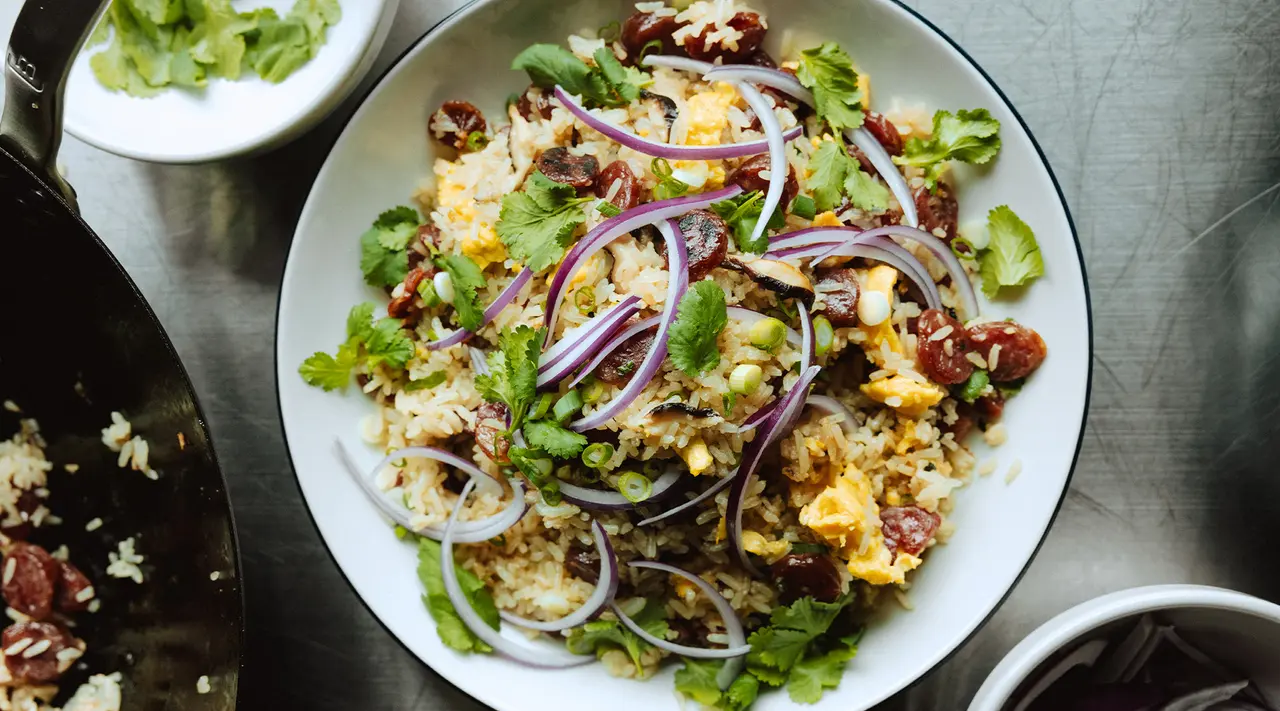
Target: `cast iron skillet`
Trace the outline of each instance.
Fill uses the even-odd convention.
[[[64,689],[72,690],[91,672],[123,671],[123,708],[128,711],[192,710],[227,711],[235,708],[244,628],[239,559],[227,492],[191,384],[165,332],[130,278],[76,211],[74,193],[53,167],[60,138],[60,103],[68,67],[106,0],[28,0],[17,20],[6,60],[7,103],[0,125],[0,400],[11,399],[39,422],[55,467],[50,476],[50,509],[64,519],[63,525],[40,529],[32,538],[49,548],[68,544],[72,561],[90,575],[103,605],[98,614],[82,614],[75,633],[89,644],[83,664],[64,677]],[[111,411],[121,411],[150,443],[150,465],[162,474],[158,482],[116,465],[115,458],[101,443],[101,429],[111,422]],[[103,568],[119,540],[136,534],[139,551],[147,557],[145,584],[107,577]],[[0,438],[18,431],[18,414],[0,410]],[[198,695],[195,682],[202,675],[211,677],[212,693]],[[99,530],[86,533],[84,524],[97,516],[105,522]],[[63,472],[65,462],[81,466],[76,474]]]

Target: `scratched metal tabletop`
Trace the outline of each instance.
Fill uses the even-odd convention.
[[[1087,433],[1069,495],[1050,535],[1021,583],[990,623],[955,656],[885,709],[961,709],[1000,657],[1036,625],[1077,602],[1118,588],[1162,582],[1193,582],[1226,586],[1280,601],[1280,578],[1273,552],[1280,488],[1280,133],[1280,1],[1267,0],[909,0],[912,5],[962,44],[1008,94],[1041,143],[1066,193],[1086,256],[1094,310],[1095,372]],[[321,127],[293,145],[257,158],[199,167],[165,167],[127,161],[68,139],[62,157],[87,219],[130,271],[168,329],[198,388],[230,486],[241,537],[248,605],[249,645],[243,708],[422,711],[481,708],[413,658],[377,623],[341,577],[306,514],[282,443],[273,378],[273,328],[278,288],[289,239],[312,179],[353,101]],[[373,76],[462,1],[404,0]],[[0,0],[0,15],[12,15],[13,0]]]

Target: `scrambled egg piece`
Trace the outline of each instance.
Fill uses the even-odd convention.
[[[687,184],[694,192],[715,190],[724,187],[726,176],[726,171],[721,161],[678,160],[671,163],[673,177]]]
[[[692,475],[697,476],[710,470],[714,461],[705,442],[699,437],[694,437],[687,446],[679,450],[680,455],[685,461]]]
[[[695,94],[687,100],[685,115],[687,123],[686,145],[718,145],[721,141],[721,136],[728,123],[728,110],[738,100],[738,92],[731,84],[724,82],[717,82],[710,91],[705,91]]]
[[[879,365],[883,365],[882,358],[878,353],[882,343],[887,343],[891,351],[902,354],[903,348],[897,333],[894,329],[890,318],[875,326],[858,325],[858,327],[867,337],[864,348],[872,361]],[[868,270],[860,271],[862,291],[877,291],[884,295],[890,305],[894,304],[895,294],[894,289],[898,276],[897,269],[884,265],[878,265]]]
[[[869,107],[871,102],[869,75],[858,71],[856,82],[857,87],[862,96],[861,103],[863,107]]]
[[[761,556],[767,563],[771,564],[789,553],[791,546],[790,542],[783,540],[769,540],[757,532],[748,530],[742,532],[743,546],[749,552]]]
[[[470,196],[466,185],[454,178],[458,170],[457,165],[442,160],[435,163],[434,170],[437,180],[437,196],[436,201],[438,209],[447,212],[450,219],[465,222],[472,222],[476,220],[476,212],[474,208],[474,197]],[[472,232],[462,238],[459,245],[462,252],[473,259],[481,269],[493,263],[501,262],[507,258],[506,250],[494,228],[485,221],[475,222]]]
[[[838,227],[843,225],[834,211],[826,211],[815,216],[812,222],[813,227],[827,226]]]
[[[869,479],[855,466],[851,465],[800,512],[799,521],[827,541],[847,562],[847,567],[851,575],[875,585],[900,584],[905,582],[905,574],[920,565],[920,558],[904,553],[892,556],[887,548],[879,522],[879,508],[872,496]],[[868,539],[865,548],[862,544],[864,536]]]
[[[892,408],[902,415],[913,417],[919,416],[928,408],[938,404],[945,395],[945,390],[931,383],[922,383],[900,375],[892,376],[861,385],[860,390],[869,397]]]
[[[484,222],[476,223],[476,228],[473,232],[462,239],[460,246],[462,252],[469,257],[482,269],[493,263],[500,263],[508,257],[505,246],[501,241],[495,229]]]

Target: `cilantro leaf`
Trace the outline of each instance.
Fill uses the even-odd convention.
[[[616,97],[615,101],[620,104],[626,104],[636,100],[640,94],[640,85],[647,82],[648,78],[644,73],[635,67],[624,67],[610,48],[606,46],[597,49],[592,56],[603,79]]]
[[[836,43],[828,42],[816,48],[802,51],[798,73],[799,82],[814,92],[816,114],[838,132],[848,128],[859,128],[865,119],[861,104],[863,98],[857,84],[857,77],[851,58]]]
[[[447,374],[443,371],[434,371],[424,378],[417,380],[410,380],[404,386],[403,390],[406,392],[413,392],[433,388],[445,382],[448,378]]]
[[[544,89],[550,89],[558,85],[571,94],[581,96],[585,102],[599,106],[622,106],[635,100],[639,94],[639,85],[645,81],[644,74],[638,70],[624,67],[607,47],[598,48],[593,57],[597,64],[594,68],[581,60],[571,52],[557,45],[547,44],[534,44],[523,51],[513,59],[512,69],[526,72],[533,84]]]
[[[479,267],[466,255],[446,255],[435,260],[436,265],[449,274],[454,292],[453,305],[461,327],[472,332],[478,331],[484,324],[484,309],[478,304],[479,292],[486,284],[485,277]]]
[[[408,271],[407,246],[416,233],[421,221],[417,213],[413,208],[402,206],[381,213],[368,230],[361,235],[361,269],[367,284],[379,287],[393,286],[402,282]]]
[[[432,617],[437,623],[437,632],[446,646],[461,652],[489,653],[493,650],[465,626],[449,599],[444,587],[441,558],[442,554],[441,544],[426,537],[418,537],[418,576],[425,590],[424,601]],[[464,596],[478,615],[491,627],[496,630],[500,627],[499,615],[491,595],[478,578],[455,562],[454,569]]]
[[[347,318],[346,330],[348,339],[355,339],[363,343],[368,340],[373,330],[372,321],[375,304],[371,302],[365,302],[352,307]]]
[[[853,595],[845,595],[833,603],[818,602],[811,597],[801,598],[788,606],[775,608],[771,615],[771,625],[757,630],[748,638],[753,649],[747,654],[747,669],[761,681],[774,686],[780,686],[787,681],[790,672],[812,647],[828,630],[839,614],[853,599]]]
[[[507,454],[512,463],[528,480],[539,492],[544,502],[552,506],[558,505],[562,499],[558,478],[553,475],[554,463],[543,452],[531,449],[519,447],[509,447]]]
[[[745,673],[738,676],[724,693],[721,706],[727,711],[743,711],[751,706],[755,701],[759,693],[760,683],[758,679],[749,673]]]
[[[684,666],[675,673],[675,687],[677,691],[705,706],[713,706],[720,701],[722,694],[716,679],[723,662],[715,660],[700,660],[683,658]]]
[[[195,60],[207,66],[209,74],[229,79],[239,79],[247,47],[244,35],[257,28],[258,18],[256,13],[238,14],[231,6],[229,0],[197,0],[187,3],[189,17],[197,21],[192,30],[190,53]],[[193,11],[193,6],[197,6],[199,10]]]
[[[278,84],[311,59],[312,55],[311,37],[306,26],[300,19],[280,19],[271,9],[263,9],[260,13],[256,29],[246,35],[245,61],[264,80]]]
[[[836,688],[839,684],[848,661],[856,655],[857,649],[856,644],[850,644],[842,639],[836,648],[823,654],[810,654],[792,668],[787,680],[787,690],[791,699],[798,703],[812,704],[820,700],[825,690]]]
[[[990,237],[988,248],[980,255],[980,272],[983,283],[983,292],[992,299],[1002,286],[1014,286],[1023,285],[1044,274],[1043,259],[1033,232],[1008,206],[999,206],[990,211],[988,218],[988,226]]]
[[[536,397],[538,360],[541,352],[542,332],[522,324],[514,329],[503,330],[499,337],[500,349],[490,353],[488,360],[490,374],[476,376],[476,385],[482,395],[491,402],[502,402],[506,404],[511,414],[513,430],[521,427],[528,409]]]
[[[958,160],[974,164],[985,164],[998,153],[1001,143],[998,133],[1000,124],[986,109],[959,110],[955,114],[942,110],[936,112],[933,118],[932,135],[927,139],[912,137],[905,141],[903,155],[894,158],[895,164],[922,167],[926,168],[926,184],[932,191],[946,160]]]
[[[341,19],[342,13],[339,0],[295,0],[295,4],[287,15],[288,19],[300,21],[306,28],[312,45],[311,56],[314,56],[319,47],[326,41],[326,27],[334,25]]]
[[[401,322],[397,319],[388,317],[379,320],[372,325],[365,341],[365,346],[369,356],[369,364],[376,365],[380,363],[402,370],[416,351],[411,339],[405,333]]]
[[[724,291],[713,281],[704,280],[696,283],[686,291],[678,306],[678,314],[669,332],[668,351],[675,365],[690,376],[697,376],[719,364],[720,356],[717,346],[717,338],[728,322]]]
[[[768,240],[767,233],[762,233],[758,239],[753,241],[751,237],[762,212],[764,194],[759,191],[753,191],[711,204],[711,209],[727,223],[733,231],[739,250],[749,253],[760,254],[768,250]],[[769,229],[780,229],[784,224],[783,212],[779,209],[774,212],[766,226]]]
[[[579,456],[588,442],[587,438],[583,435],[563,427],[553,421],[544,421],[526,422],[522,430],[525,437],[531,447],[542,450],[557,458],[567,459]]]
[[[805,597],[798,599],[789,606],[775,608],[771,614],[771,624],[776,627],[798,630],[813,638],[825,633],[841,611],[852,601],[847,596],[832,603],[820,602],[811,597]]]
[[[592,198],[578,198],[573,187],[549,179],[539,171],[534,171],[525,191],[510,193],[503,198],[497,230],[510,255],[535,272],[539,272],[560,261],[577,226],[586,220],[582,204]]]
[[[356,365],[357,357],[355,348],[347,343],[338,348],[336,357],[323,352],[316,352],[305,360],[299,368],[299,373],[307,384],[320,387],[327,391],[345,388],[350,379],[352,368]]]
[[[837,141],[823,141],[810,157],[808,165],[809,176],[806,181],[806,186],[812,191],[815,204],[819,211],[828,211],[834,209],[841,201],[841,193],[844,188],[851,160],[844,148]]]
[[[566,646],[570,652],[577,654],[588,654],[595,653],[600,656],[613,649],[620,649],[626,652],[635,666],[638,675],[645,673],[641,657],[651,646],[617,621],[600,619],[571,630],[566,640]],[[664,606],[658,601],[646,600],[644,607],[632,617],[645,631],[659,638],[665,638],[669,629],[666,621]]]
[[[885,211],[889,205],[890,191],[878,178],[862,171],[856,160],[850,159],[848,173],[844,182],[844,189],[852,205],[860,209],[873,212]]]

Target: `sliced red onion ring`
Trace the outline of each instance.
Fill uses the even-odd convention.
[[[716,67],[714,64],[689,58],[669,55],[661,55],[649,54],[640,62],[647,66],[668,68],[702,74],[706,74]]]
[[[547,294],[545,323],[547,330],[545,345],[550,343],[555,327],[562,297],[570,279],[588,259],[617,238],[646,225],[657,224],[666,219],[678,217],[692,210],[709,207],[712,203],[734,197],[742,192],[742,188],[735,184],[717,191],[649,203],[624,212],[601,223],[575,244],[566,254],[553,276]]]
[[[663,473],[653,484],[652,491],[647,499],[636,502],[630,501],[619,492],[601,490],[578,486],[564,481],[559,482],[560,490],[563,498],[580,507],[595,510],[628,510],[657,501],[669,494],[681,478],[681,472],[673,467]]]
[[[743,545],[742,530],[742,518],[748,486],[768,447],[788,432],[795,419],[802,410],[810,385],[821,369],[815,365],[806,369],[788,392],[760,426],[756,437],[743,450],[743,457],[740,467],[740,473],[735,477],[729,493],[726,515],[728,538],[733,541],[736,555],[743,568],[756,577],[763,577],[763,573],[750,559]]]
[[[951,278],[960,298],[962,307],[966,313],[966,318],[975,318],[980,314],[977,297],[968,275],[959,259],[947,243],[929,232],[903,225],[891,225],[866,231],[861,236],[868,240],[884,237],[896,237],[918,242],[931,252],[943,264]]]
[[[815,102],[812,92],[803,86],[796,77],[782,70],[752,65],[731,65],[713,66],[704,72],[706,81],[716,80],[732,82],[739,81],[746,81],[780,91],[791,96],[800,102],[813,106]],[[651,55],[645,59],[665,59],[667,57],[656,57]]]
[[[892,193],[899,202],[907,225],[915,228],[919,223],[914,198],[902,174],[880,142],[863,127],[853,130],[846,130],[845,134],[867,157],[881,177],[885,180]]]
[[[852,241],[836,245],[818,257],[818,261],[835,256],[845,256],[866,258],[884,263],[896,269],[917,286],[925,297],[928,308],[941,308],[941,298],[936,285],[929,276],[927,270],[912,254],[893,242],[872,244],[860,238]]]
[[[455,570],[453,545],[457,539],[458,516],[475,483],[474,479],[467,482],[459,496],[446,526],[442,540],[441,568],[445,591],[458,616],[471,632],[494,649],[515,660],[531,666],[545,668],[564,668],[582,665],[594,661],[594,657],[570,654],[566,651],[545,646],[533,647],[518,643],[505,637],[486,623],[472,607],[462,590]]]
[[[579,432],[590,430],[601,426],[623,411],[643,390],[658,372],[667,354],[667,337],[676,316],[678,303],[684,295],[688,285],[688,256],[687,247],[674,220],[669,219],[658,225],[666,244],[669,266],[668,279],[669,283],[664,308],[653,345],[633,377],[617,396],[604,406],[570,424],[570,429]]]
[[[732,483],[733,479],[737,476],[740,469],[736,469],[717,481],[710,487],[692,499],[652,517],[640,521],[635,525],[643,526],[660,521],[697,505],[719,492]]]
[[[801,373],[807,369],[816,362],[816,343],[813,320],[808,308],[803,301],[797,300],[801,324],[802,348]]]
[[[1107,641],[1103,639],[1096,639],[1081,645],[1066,655],[1050,668],[1043,672],[1040,677],[1024,695],[1013,711],[1024,711],[1033,704],[1035,700],[1041,696],[1070,671],[1080,666],[1093,667],[1107,647]]]
[[[561,353],[557,361],[544,368],[540,367],[537,382],[539,388],[556,385],[580,366],[629,319],[639,311],[640,298],[636,296],[630,296],[626,301],[607,312],[608,318],[597,324],[594,330],[574,335],[571,347]],[[564,338],[560,343],[570,339]]]
[[[745,664],[744,655],[750,651],[745,632],[740,621],[728,601],[703,579],[677,567],[657,562],[647,561],[634,561],[628,564],[635,568],[650,569],[681,577],[698,587],[708,598],[721,616],[729,642],[728,648],[724,650],[697,650],[704,655],[707,651],[734,652],[735,656],[727,661],[717,676],[717,682],[721,689],[727,688],[738,675]],[[672,643],[656,639],[644,632],[641,627],[614,606],[614,611],[628,628],[656,646],[670,649]],[[684,648],[691,651],[676,652],[685,656],[698,656],[690,652],[695,648]],[[702,658],[716,658],[703,656]]]
[[[758,155],[769,151],[767,139],[709,146],[689,146],[663,143],[644,138],[618,126],[613,125],[594,115],[560,86],[555,86],[555,95],[564,107],[585,124],[613,141],[644,154],[656,157],[684,160],[718,160]],[[791,141],[803,134],[803,126],[796,126],[783,133],[784,141]]]
[[[828,415],[837,415],[842,416],[841,427],[849,434],[855,432],[857,427],[855,418],[851,410],[833,397],[822,395],[809,395],[806,401],[806,406],[812,407]]]
[[[770,160],[770,177],[761,211],[761,217],[756,221],[750,240],[755,243],[765,232],[770,218],[778,208],[781,201],[789,167],[787,161],[783,131],[776,117],[773,107],[761,92],[750,83],[736,83],[739,92],[756,114],[766,138]]]
[[[413,513],[403,506],[390,501],[374,482],[374,478],[388,460],[384,460],[368,474],[363,473],[355,463],[350,452],[340,440],[336,440],[336,448],[339,458],[348,472],[356,481],[366,496],[381,512],[397,524],[417,534],[439,541],[444,536],[444,526],[417,527],[412,523]],[[521,520],[530,508],[525,501],[525,485],[518,479],[511,479],[513,497],[510,504],[498,513],[480,520],[458,523],[454,538],[460,543],[476,543],[486,541],[499,536]],[[474,472],[464,468],[474,481],[478,475],[484,480],[492,479],[486,474],[473,466]],[[421,456],[407,450],[400,450],[391,456]]]
[[[661,321],[661,316],[653,316],[638,321],[622,329],[613,336],[605,345],[595,352],[591,359],[570,382],[570,387],[575,387],[598,367],[603,361],[626,341],[643,332],[658,326]]]
[[[555,364],[583,338],[599,333],[602,326],[606,324],[617,311],[639,304],[639,297],[632,295],[610,308],[598,314],[579,326],[567,329],[562,338],[541,354],[539,361],[539,367],[540,371]]]
[[[619,585],[618,566],[614,550],[608,536],[599,520],[593,520],[592,525],[592,534],[600,560],[600,564],[596,588],[579,609],[555,621],[549,622],[527,619],[502,610],[499,614],[502,620],[527,629],[545,632],[555,632],[574,627],[584,623],[595,617],[605,605],[612,602]]]
[[[725,648],[710,648],[694,647],[671,642],[651,634],[627,615],[617,604],[613,602],[610,606],[614,613],[622,623],[645,641],[654,646],[669,652],[690,658],[705,659],[729,659],[747,654],[751,649],[750,645]]]
[[[791,261],[818,256],[829,250],[834,245],[853,239],[864,231],[860,229],[848,226],[824,226],[809,228],[783,234],[770,240],[769,250],[763,258],[787,261]]]
[[[482,325],[487,324],[493,320],[502,309],[512,302],[521,290],[529,281],[533,275],[530,269],[524,268],[484,311]],[[466,329],[460,328],[444,338],[427,343],[426,347],[431,350],[439,350],[468,340],[474,333]]]
[[[780,400],[774,399],[766,404],[746,418],[743,423],[739,427],[739,432],[745,432],[755,428],[764,421],[777,405]]]

